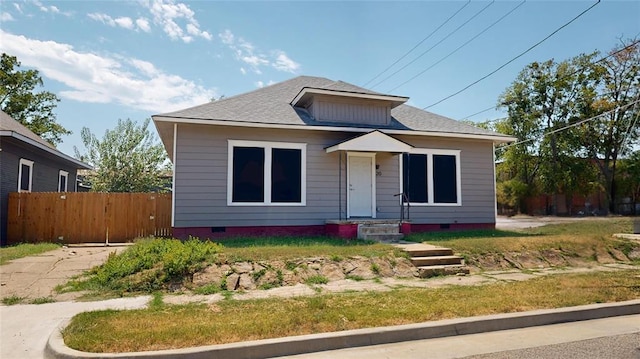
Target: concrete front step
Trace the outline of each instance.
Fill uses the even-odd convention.
[[[362,235],[373,234],[399,234],[399,224],[379,224],[363,225],[365,224],[359,226],[359,231]]]
[[[428,248],[409,248],[403,250],[411,257],[421,257],[442,256],[450,256],[455,254],[452,249],[440,247]]]
[[[463,260],[461,257],[453,255],[447,255],[445,256],[440,256],[418,257],[412,257],[410,260],[414,266],[419,267],[425,266],[448,265],[463,265]]]
[[[419,266],[417,267],[420,278],[427,278],[436,276],[453,275],[463,274],[465,275],[470,273],[469,269],[463,265],[434,265],[430,266]]]
[[[391,234],[393,233],[374,233],[372,234],[366,234],[362,236],[363,239],[384,242],[389,242],[393,243],[401,241],[404,237],[404,235],[399,233]]]

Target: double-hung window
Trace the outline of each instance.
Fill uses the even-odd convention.
[[[460,151],[456,150],[413,149],[412,153],[404,153],[401,160],[402,190],[408,197],[411,205],[461,205],[460,156]]]
[[[59,192],[67,192],[68,184],[68,172],[66,171],[60,170],[59,172],[58,191]]]
[[[228,170],[227,201],[228,205],[306,205],[306,144],[294,143],[252,141],[229,140],[228,151]]]
[[[34,162],[26,159],[20,159],[19,163],[18,176],[18,192],[31,192],[32,188],[33,166]]]

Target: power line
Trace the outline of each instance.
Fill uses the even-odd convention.
[[[434,48],[443,42],[471,21],[478,16],[483,12],[489,7],[495,3],[495,0],[494,0],[477,12],[471,17],[462,24],[455,29],[438,42],[425,51],[408,63],[396,71],[374,85],[371,87],[374,88],[379,85],[395,75],[413,63],[426,54]]]
[[[597,60],[593,63],[599,63],[608,59],[640,43],[640,39],[639,39],[628,45]],[[462,119],[469,118],[488,111],[493,109],[497,106],[492,106],[485,109],[469,115],[462,117]],[[583,68],[579,68],[570,73],[559,78],[559,80],[563,80],[572,76],[585,69]]]
[[[467,119],[473,117],[482,113],[489,112],[487,111],[493,110],[497,107],[496,106],[492,106],[474,113],[473,114],[461,117],[463,119]]]
[[[482,81],[491,76],[500,70],[524,55],[554,35],[561,30],[569,25],[600,3],[601,0],[597,0],[597,2],[592,5],[588,8],[563,25],[535,44],[530,47],[526,50],[510,60],[505,63],[493,71],[468,85],[462,89],[422,109],[426,109],[434,106],[465,91],[474,85]]]
[[[422,75],[426,72],[440,63],[464,47],[490,29],[512,13],[526,2],[526,0],[523,0],[516,6],[509,11],[497,20],[487,27],[470,39],[448,54],[433,64],[417,74],[400,84],[388,91],[387,93],[390,93],[402,86]]]
[[[471,0],[468,0],[466,3],[447,19],[428,35],[419,42],[412,48],[393,63],[381,72],[371,79],[365,83],[362,87],[366,87],[370,83],[386,72],[403,59],[433,35],[441,28],[466,7],[470,4]]]
[[[613,109],[597,115],[574,123],[554,130],[543,133],[540,137],[544,137],[551,134],[563,131],[565,130],[582,124],[604,116],[614,112],[628,107],[640,103],[640,99],[632,102],[619,106]],[[524,140],[519,141],[506,145],[499,147],[501,148],[506,148],[533,141],[538,138],[531,138]]]

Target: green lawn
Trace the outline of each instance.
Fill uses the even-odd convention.
[[[41,253],[53,250],[60,248],[60,245],[53,243],[39,243],[35,244],[27,243],[22,243],[24,244],[19,244],[0,248],[0,265],[5,264],[9,261],[20,258],[41,254]]]
[[[111,310],[83,313],[74,317],[68,327],[63,330],[64,342],[72,348],[90,352],[123,352],[156,350],[215,344],[371,327],[405,324],[450,318],[563,307],[594,303],[622,301],[640,298],[640,270],[547,276],[523,282],[500,283],[480,286],[458,286],[436,289],[398,289],[388,292],[365,292],[319,295],[286,299],[278,298],[245,301],[227,300],[212,304],[162,305],[157,295],[150,309],[119,311]]]

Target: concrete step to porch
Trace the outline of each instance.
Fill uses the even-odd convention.
[[[463,265],[435,265],[431,266],[421,266],[417,267],[420,278],[427,278],[437,276],[439,276],[465,274],[465,275],[470,273],[469,269]]]
[[[400,233],[370,233],[372,234],[367,234],[363,236],[363,239],[381,242],[397,243],[401,241],[404,237],[404,235]]]
[[[417,257],[412,257],[410,260],[414,266],[419,267],[425,266],[448,265],[463,265],[463,260],[461,257],[453,255],[449,255],[447,256],[439,256]]]
[[[359,230],[362,235],[373,234],[399,234],[399,226],[396,222],[395,224],[361,224]]]
[[[400,241],[405,236],[400,232],[399,223],[395,222],[371,222],[358,224],[358,238],[376,241],[396,243]]]
[[[464,274],[468,274],[469,270],[464,264],[463,258],[454,254],[452,249],[421,243],[406,243],[394,245],[409,254],[411,263],[417,267],[420,277],[425,278],[434,276]]]

